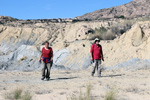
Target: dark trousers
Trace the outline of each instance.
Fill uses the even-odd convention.
[[[46,63],[42,62],[42,68],[43,66],[42,71],[42,77],[44,78],[47,77],[45,78],[50,78],[50,72],[52,65],[52,63]],[[45,74],[45,72],[46,72],[46,73]]]

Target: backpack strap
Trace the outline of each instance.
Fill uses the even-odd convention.
[[[93,47],[92,55],[94,58],[93,54],[94,50],[94,44],[92,45]],[[94,60],[93,61],[94,63]]]
[[[91,46],[93,46],[93,50],[92,55],[94,51],[94,44]]]
[[[93,51],[94,49],[94,43],[93,45]]]

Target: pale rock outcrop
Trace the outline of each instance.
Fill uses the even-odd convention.
[[[23,45],[19,47],[17,48],[19,49],[14,50],[16,51],[11,52],[7,55],[4,55],[0,56],[0,69],[15,70],[25,70],[29,71],[30,70],[34,70],[40,67],[39,63],[38,65],[38,60],[40,53],[36,47],[35,46]]]
[[[45,26],[46,24],[39,24],[37,25],[38,27],[30,27],[27,25],[23,27],[18,27],[6,26],[0,25],[0,53],[1,69],[14,70],[14,69],[19,70],[32,70],[36,69],[41,68],[39,63],[38,60],[40,53],[40,47],[46,40],[53,44],[52,45],[54,52],[54,67],[52,68],[67,69],[81,69],[89,67],[91,65],[90,56],[90,48],[92,44],[93,41],[86,40],[87,36],[89,36],[85,33],[89,31],[92,29],[98,28],[102,26],[109,27],[109,26],[108,22],[79,22],[75,23],[69,23],[65,24],[59,23],[49,23],[49,26]],[[113,66],[135,58],[144,59],[150,59],[149,54],[150,56],[150,37],[149,39],[150,33],[150,22],[137,22],[137,24],[133,25],[132,29],[131,29],[119,37],[114,40],[106,41],[101,41],[101,44],[103,47],[105,62],[102,63],[103,66]],[[112,24],[116,24],[119,22],[112,21],[111,25]],[[78,37],[79,34],[82,34],[81,38]],[[43,25],[43,27],[39,27],[39,26]],[[30,56],[31,53],[31,58]]]
[[[147,51],[150,51],[149,45],[150,47],[149,40],[150,38],[148,34],[150,34],[147,30],[149,30],[149,28],[145,28],[144,30],[144,27],[149,27],[149,24],[146,23],[150,23],[150,22],[140,22],[133,25],[133,27],[129,31],[125,33],[119,38],[114,40],[115,41],[111,41],[108,43],[102,43],[104,50],[106,60],[106,64],[104,61],[104,65],[106,66],[110,66],[115,65],[119,63],[122,63],[131,59],[137,58],[142,59],[150,59],[150,57],[148,56],[150,53]]]

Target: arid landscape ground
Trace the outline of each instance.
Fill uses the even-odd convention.
[[[59,19],[48,19],[26,20],[22,20],[6,16],[0,16],[0,100],[19,100],[21,95],[22,100],[150,100],[150,79],[149,75],[150,71],[150,25],[149,4],[150,4],[149,0],[132,0],[130,3],[123,5],[106,9],[98,10],[97,11],[73,18]],[[42,47],[45,41],[48,41],[54,52],[53,65],[51,72],[51,77],[50,81],[41,81],[41,65],[38,61]],[[102,64],[102,75],[99,79],[96,75],[92,78],[91,74],[91,69],[92,69],[90,57],[90,49],[93,42],[96,37],[100,39],[103,50],[105,60]],[[17,99],[14,99],[14,95]]]
[[[51,80],[49,81],[40,81],[41,75],[42,74],[38,71],[30,72],[17,72],[19,71],[13,72],[0,72],[0,78],[1,76],[0,83],[0,100],[3,100],[6,94],[11,92],[18,88],[19,88],[25,91],[25,90],[29,90],[32,94],[33,96],[33,100],[72,100],[71,97],[75,97],[73,96],[79,97],[81,91],[86,94],[86,89],[89,84],[91,85],[91,95],[93,99],[91,100],[104,100],[108,91],[110,91],[113,89],[116,96],[117,100],[149,100],[150,96],[150,84],[149,80],[150,80],[149,74],[150,70],[145,70],[127,71],[123,70],[125,69],[117,70],[104,70],[102,73],[102,77],[100,78],[96,77],[96,73],[94,77],[91,76],[91,67],[87,69],[80,71],[52,71],[51,76]]]

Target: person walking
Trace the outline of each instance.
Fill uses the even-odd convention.
[[[96,38],[93,45],[92,44],[90,52],[91,54],[91,61],[93,62],[93,66],[91,75],[94,76],[95,72],[96,69],[97,71],[98,77],[101,77],[101,60],[105,61],[104,60],[102,46],[98,43],[101,41],[97,38]]]
[[[45,43],[45,47],[42,48],[41,55],[39,59],[39,62],[41,62],[41,57],[42,59],[42,67],[43,65],[42,72],[42,76],[41,80],[44,80],[46,77],[47,82],[50,78],[50,71],[52,66],[53,60],[53,50],[50,46],[49,48],[49,42],[46,41]],[[46,70],[46,74],[45,72]]]

